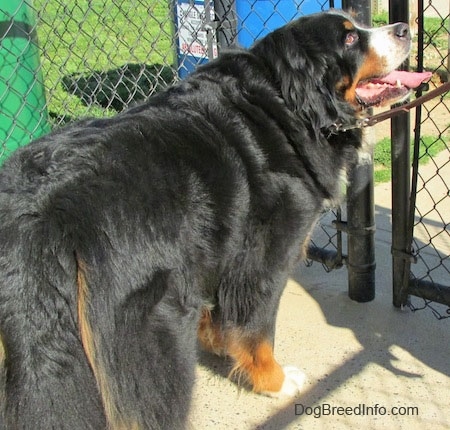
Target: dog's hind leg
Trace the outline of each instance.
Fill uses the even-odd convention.
[[[111,284],[98,287],[98,283],[110,275],[95,274],[94,269],[79,261],[78,276],[78,316],[83,347],[93,370],[100,390],[109,428],[114,430],[131,429],[183,429],[186,420],[194,377],[196,358],[196,342],[195,334],[198,318],[198,305],[186,289],[190,287],[182,275],[172,270],[159,270],[144,279],[139,287],[128,285],[120,287]]]

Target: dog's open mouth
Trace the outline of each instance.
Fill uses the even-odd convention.
[[[428,80],[432,76],[432,72],[426,72],[420,73],[416,72],[394,71],[383,77],[371,79],[366,81],[360,82],[356,88],[356,93],[359,104],[364,107],[379,106],[383,106],[389,104],[393,104],[402,100],[414,89],[420,86],[421,83]]]

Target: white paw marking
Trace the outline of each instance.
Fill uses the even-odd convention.
[[[303,386],[306,380],[306,374],[296,367],[294,366],[284,366],[283,369],[285,375],[285,379],[281,388],[279,392],[265,392],[265,394],[269,396],[278,398],[283,397],[292,397],[296,396]]]

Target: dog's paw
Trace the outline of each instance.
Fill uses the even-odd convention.
[[[285,377],[282,386],[280,390],[276,392],[264,392],[264,394],[273,397],[277,398],[284,397],[292,397],[296,396],[303,386],[306,380],[306,374],[296,367],[292,366],[284,366],[283,370]]]

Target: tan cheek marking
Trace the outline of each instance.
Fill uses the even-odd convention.
[[[335,86],[336,91],[339,92],[345,92],[345,91],[351,84],[351,80],[350,76],[346,75],[344,75],[340,81],[339,80]]]
[[[367,55],[365,60],[361,66],[359,72],[359,79],[362,80],[375,76],[381,75],[385,73],[386,64],[384,59],[379,57],[375,50],[370,49]]]
[[[385,63],[384,59],[380,58],[374,50],[370,49],[365,59],[357,73],[354,80],[352,85],[345,91],[344,97],[346,101],[350,103],[357,104],[356,99],[356,87],[359,82],[372,77],[379,76],[383,75],[385,71]]]
[[[356,85],[354,85],[351,87],[345,92],[344,99],[349,103],[357,105],[358,103],[356,99]]]

